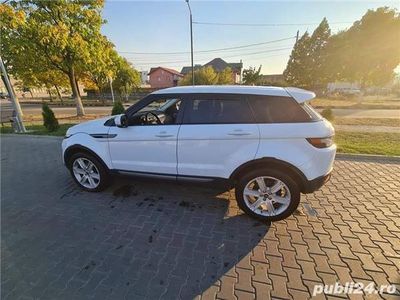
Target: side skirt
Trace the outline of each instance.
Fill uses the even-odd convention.
[[[143,178],[156,179],[171,180],[181,182],[188,182],[209,183],[211,182],[216,183],[231,183],[230,179],[226,179],[217,177],[190,176],[186,175],[162,174],[160,173],[153,173],[133,171],[121,170],[111,170],[112,173],[116,174],[125,175],[133,177]]]

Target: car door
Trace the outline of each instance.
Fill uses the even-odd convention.
[[[125,128],[121,128],[114,126],[110,128],[109,134],[116,136],[109,139],[109,147],[110,155],[113,166],[115,170],[174,175],[175,177],[177,173],[177,161],[176,152],[178,131],[180,126],[177,121],[180,111],[176,109],[175,121],[171,121],[166,124],[132,124]],[[149,111],[155,111],[157,103],[165,103],[171,100],[177,99],[178,103],[182,100],[172,95],[156,95],[148,105],[140,109],[139,113]],[[133,111],[131,115],[139,112]]]
[[[178,137],[178,176],[199,176],[228,178],[235,168],[255,157],[259,143],[259,131],[258,127],[255,123],[253,114],[249,106],[245,95],[207,94],[195,94],[186,102],[183,120]]]

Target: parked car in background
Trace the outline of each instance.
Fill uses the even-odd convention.
[[[288,217],[299,205],[300,193],[310,193],[321,187],[330,177],[336,150],[333,140],[334,130],[331,124],[305,103],[315,97],[315,93],[295,88],[243,86],[196,86],[170,88],[154,92],[129,108],[124,114],[83,123],[70,128],[62,144],[64,162],[77,184],[86,191],[101,191],[109,184],[111,175],[115,173],[181,180],[211,181],[217,179],[223,179],[232,183],[235,188],[236,197],[239,207],[249,215],[267,221],[274,221]]]

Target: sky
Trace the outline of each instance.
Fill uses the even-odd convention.
[[[333,33],[346,29],[355,21],[360,19],[368,9],[375,9],[382,6],[399,7],[399,1],[227,1],[190,1],[194,22],[205,22],[231,24],[273,24],[273,26],[238,26],[193,24],[194,56],[194,64],[204,64],[218,56],[228,62],[243,62],[244,68],[262,66],[262,74],[278,74],[284,71],[298,30],[301,35],[306,31],[312,32],[321,20],[326,17]],[[184,0],[159,1],[126,1],[107,0],[103,12],[103,18],[107,21],[101,31],[113,42],[120,54],[128,59],[136,69],[145,71],[153,67],[162,66],[180,71],[183,66],[190,66],[190,33],[189,10]],[[246,46],[240,48],[207,52],[197,52],[217,49],[237,47]],[[264,44],[247,47],[247,46],[260,43]],[[174,55],[170,52],[181,52]]]

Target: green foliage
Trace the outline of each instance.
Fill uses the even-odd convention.
[[[330,27],[325,17],[314,31],[310,37],[307,31],[299,40],[298,40],[293,49],[286,68],[283,74],[287,82],[292,85],[305,88],[314,88],[324,86],[328,83],[327,71],[325,68],[327,58],[325,49],[327,45],[330,35]]]
[[[391,133],[369,132],[353,132],[337,131],[334,138],[336,143],[338,147],[338,152],[343,153],[358,153],[373,154],[395,156],[400,156],[400,133]]]
[[[322,116],[326,119],[333,122],[334,118],[333,112],[331,108],[325,108],[321,113]]]
[[[118,57],[116,64],[117,65],[115,78],[113,81],[113,87],[118,90],[121,95],[125,95],[126,99],[128,99],[129,94],[137,87],[140,85],[140,76],[138,71],[136,71],[126,59],[119,56]]]
[[[116,101],[113,106],[111,115],[116,115],[123,114],[125,111],[125,109],[121,101]]]
[[[320,88],[325,86],[327,82],[342,81],[358,82],[365,86],[385,86],[394,76],[394,69],[400,64],[400,41],[399,37],[400,27],[400,14],[395,10],[384,6],[375,10],[368,10],[361,20],[356,22],[347,30],[331,36],[328,21],[324,18],[310,37],[307,32],[298,40],[293,49],[284,74],[285,80],[292,85],[307,88]]]
[[[31,69],[34,77],[44,71],[63,73],[67,77],[76,101],[78,115],[83,115],[84,111],[77,87],[76,81],[92,69],[94,65],[103,66],[107,58],[107,54],[111,44],[100,32],[101,26],[104,22],[101,16],[101,11],[104,4],[102,0],[70,1],[55,1],[27,0],[25,1],[12,1],[8,4],[1,4],[0,19],[5,20],[2,32],[3,39],[1,45],[1,49],[11,73],[17,77],[23,77],[27,69]]]
[[[309,59],[310,41],[310,35],[306,31],[301,38],[295,44],[291,54],[286,68],[283,73],[286,82],[287,82],[291,85],[298,87],[302,87],[306,88],[310,86],[311,82],[310,73]]]
[[[309,76],[310,80],[311,88],[317,88],[323,86],[325,87],[328,82],[329,72],[326,68],[326,62],[328,58],[327,56],[326,49],[328,41],[331,35],[331,31],[328,22],[324,17],[319,25],[314,31],[310,38],[309,43],[309,47],[310,47],[308,56],[309,72]]]
[[[198,70],[197,69],[194,73],[195,85],[219,85],[230,84],[234,83],[233,78],[233,74],[230,68],[227,68],[218,74],[211,66],[207,67],[203,67]],[[192,85],[192,77],[190,72],[180,80],[179,85]]]
[[[59,126],[59,124],[54,114],[54,113],[49,106],[45,103],[43,103],[42,108],[43,124],[47,131],[52,132],[58,130]]]
[[[77,125],[75,124],[60,124],[59,128],[57,130],[50,132],[42,125],[38,125],[36,124],[34,125],[30,124],[25,126],[27,130],[26,134],[31,135],[37,135],[58,136],[64,136],[66,135],[66,131],[72,126]],[[0,128],[0,133],[5,134],[14,133],[12,126],[5,125]]]
[[[234,82],[233,73],[230,67],[228,67],[223,70],[223,71],[218,73],[218,77],[217,82],[218,85],[224,85],[233,84]]]
[[[375,10],[368,10],[366,14],[362,17],[360,21],[356,21],[347,31],[343,31],[335,35],[330,39],[326,49],[328,58],[326,68],[330,70],[332,80],[338,80],[355,82],[359,82],[365,86],[382,86],[388,83],[394,76],[394,69],[400,64],[400,41],[399,37],[400,27],[400,15],[395,9],[391,9],[387,7],[382,7]]]
[[[256,67],[249,67],[248,69],[244,69],[243,72],[243,83],[247,85],[255,85],[260,84],[262,76],[260,73],[261,72],[261,68],[262,66],[260,65],[257,71],[255,68]]]

